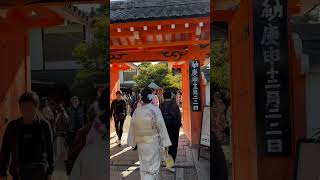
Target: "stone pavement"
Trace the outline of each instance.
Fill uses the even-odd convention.
[[[55,163],[55,170],[52,176],[52,180],[67,180],[69,179],[67,175],[66,175],[64,163],[64,158],[59,158]]]
[[[199,180],[210,180],[210,149],[202,149],[200,152],[201,156],[198,160],[198,155],[199,149],[197,148],[192,148],[192,151],[196,168]]]
[[[232,149],[230,144],[228,145],[224,145],[222,146],[227,162],[227,166],[229,174],[229,180],[232,180]]]
[[[114,123],[111,121],[110,149],[110,166],[111,180],[140,180],[139,167],[139,163],[138,156],[137,152],[132,150],[126,143],[127,138],[127,134],[129,127],[130,121],[130,117],[128,117],[124,125],[124,131],[122,139],[122,146],[118,147],[116,144],[117,137],[114,131]],[[168,171],[163,167],[161,168],[160,179],[165,180],[198,180],[197,173],[194,162],[192,151],[190,147],[190,143],[181,130],[180,135],[176,166],[176,173],[172,173]]]

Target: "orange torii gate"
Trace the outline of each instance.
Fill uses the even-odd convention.
[[[64,17],[60,14],[52,10],[51,8],[62,6],[68,3],[107,3],[103,0],[87,0],[83,1],[79,0],[70,0],[50,1],[44,0],[40,1],[36,0],[9,0],[5,1],[1,1],[0,6],[0,83],[1,81],[0,90],[0,134],[2,138],[3,129],[8,120],[11,120],[19,116],[19,110],[17,101],[20,95],[27,90],[31,90],[30,66],[28,31],[32,28],[43,27],[49,27],[64,24]]]
[[[224,21],[228,23],[229,27],[229,37],[231,81],[230,83],[231,91],[232,117],[232,136],[233,180],[289,180],[294,179],[295,163],[295,159],[297,151],[297,141],[305,136],[306,127],[305,120],[306,117],[304,107],[305,101],[304,76],[299,74],[300,64],[299,59],[296,57],[291,39],[289,38],[288,42],[289,46],[288,57],[290,61],[289,67],[290,89],[291,89],[290,96],[290,117],[292,141],[292,152],[290,156],[278,157],[262,157],[257,154],[257,145],[255,101],[255,82],[253,48],[254,48],[253,41],[253,0],[247,0],[243,1],[237,0],[211,0],[211,19],[212,23],[216,21]],[[297,0],[288,0],[288,16],[299,13],[300,6],[303,1]]]
[[[210,52],[209,48],[210,38],[210,17],[202,17],[198,18],[185,18],[162,20],[153,20],[132,22],[116,23],[112,23],[110,26],[110,62],[111,66],[110,71],[110,92],[112,97],[120,87],[119,82],[119,70],[130,69],[125,63],[159,61],[164,61],[169,63],[174,68],[181,68],[182,72],[183,108],[183,125],[184,131],[187,136],[191,140],[193,144],[198,144],[199,140],[202,112],[191,112],[190,101],[189,61],[194,60],[199,60],[201,65],[205,65]],[[205,90],[202,79],[201,86],[202,94],[205,94],[203,90]],[[205,102],[203,95],[201,102]]]

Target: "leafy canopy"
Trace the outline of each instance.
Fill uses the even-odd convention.
[[[72,94],[82,97],[86,97],[93,96],[97,93],[94,86],[96,83],[101,84],[107,84],[107,72],[109,72],[109,68],[108,64],[109,58],[109,20],[104,16],[102,17],[98,17],[94,20],[92,25],[92,29],[94,36],[92,43],[82,42],[78,44],[75,48],[73,52],[73,56],[77,58],[77,63],[81,64],[83,68],[78,72],[71,87]]]
[[[213,41],[211,47],[211,61],[210,65],[211,83],[214,90],[229,90],[229,85],[230,73],[229,66],[230,68],[229,59],[229,55],[228,46],[227,42],[223,41]]]
[[[166,89],[176,90],[177,89],[181,89],[181,76],[180,74],[176,75],[173,74],[171,69],[169,69],[166,63],[150,64],[152,63],[141,63],[138,68],[139,74],[134,77],[134,82],[135,82],[133,90],[136,92],[138,92],[143,88],[147,86],[151,83],[153,82],[158,85],[158,86],[163,87]]]

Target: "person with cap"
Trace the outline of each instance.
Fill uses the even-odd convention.
[[[120,147],[121,145],[121,140],[123,132],[123,127],[127,114],[127,108],[125,100],[122,98],[122,94],[121,91],[117,91],[116,94],[116,99],[112,101],[111,105],[110,118],[114,117],[114,120],[116,131],[118,138],[117,143]]]

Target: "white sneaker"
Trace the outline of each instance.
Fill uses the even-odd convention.
[[[175,172],[175,168],[170,168],[166,167],[167,170],[173,173]]]
[[[119,146],[121,146],[121,140],[117,140],[118,147]]]

